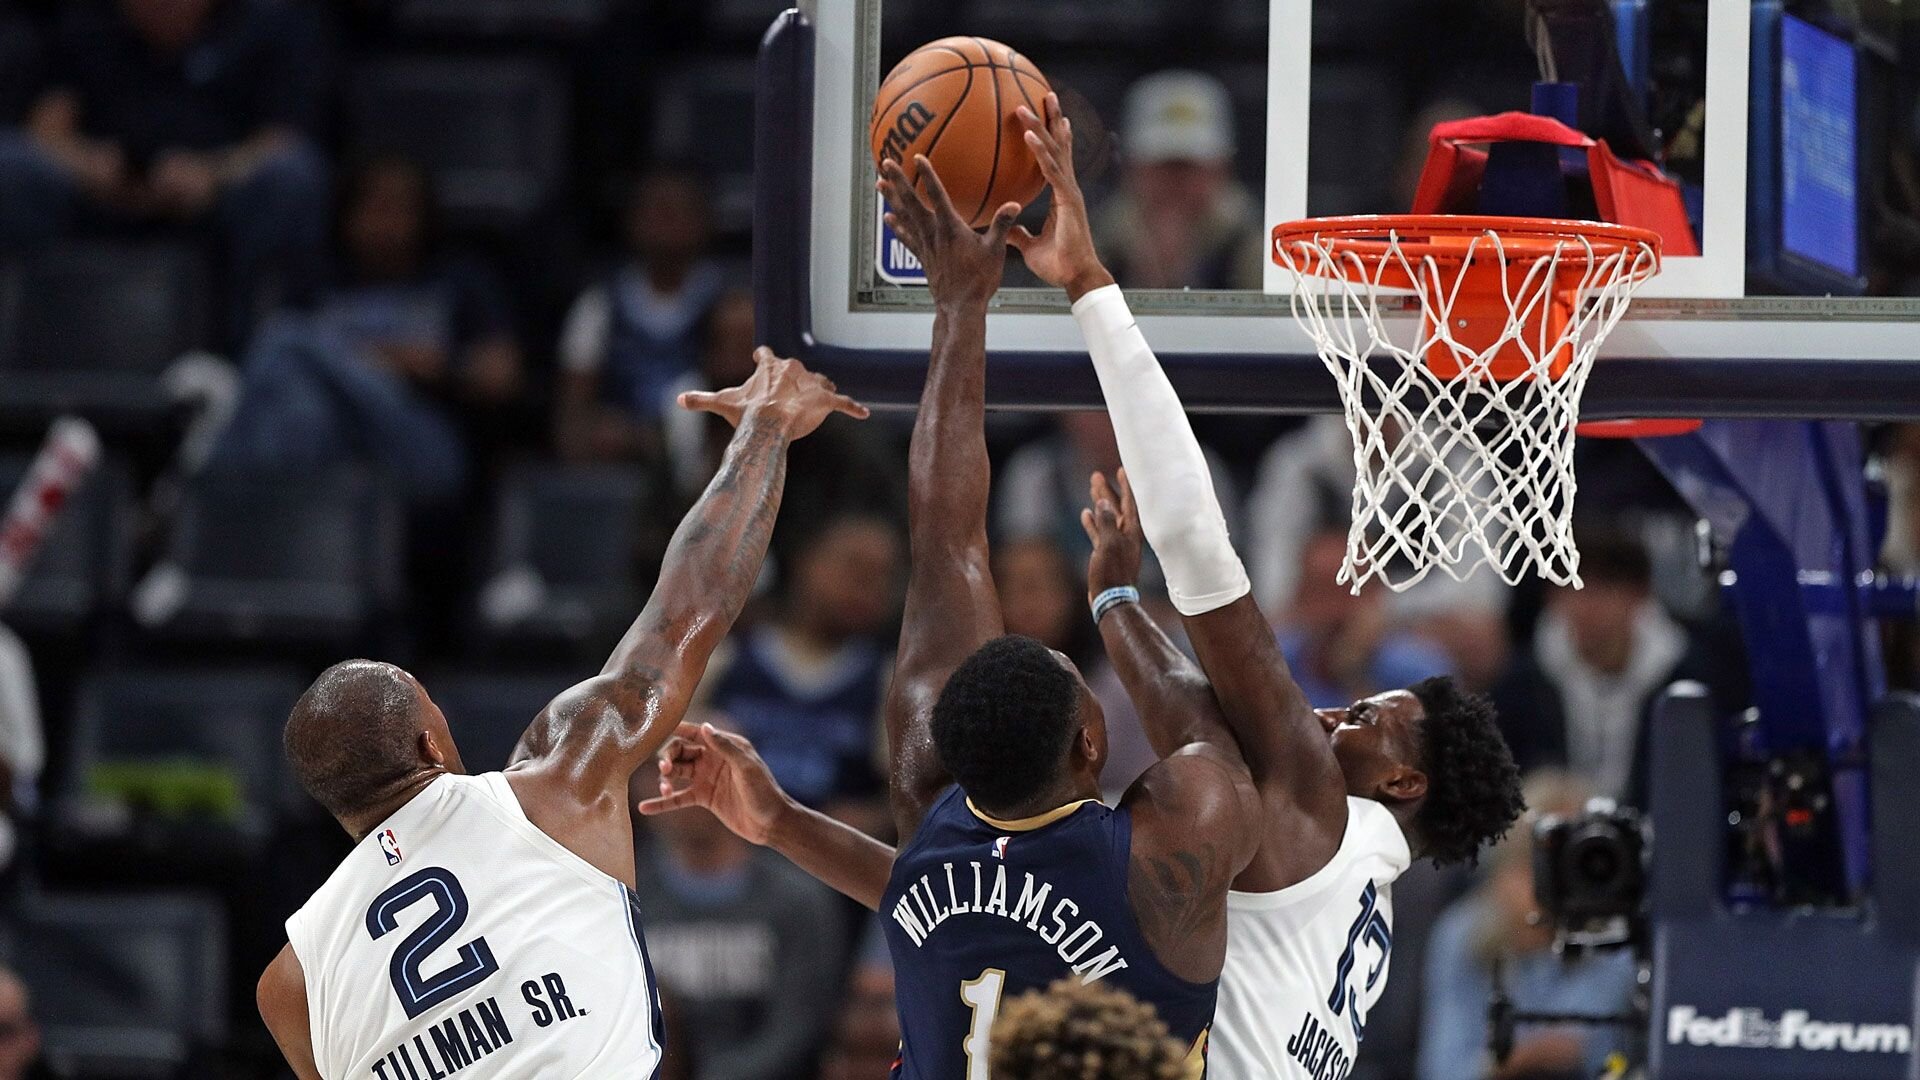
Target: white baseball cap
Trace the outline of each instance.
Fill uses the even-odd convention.
[[[1123,147],[1128,159],[1136,162],[1193,161],[1211,162],[1229,160],[1235,153],[1232,105],[1227,89],[1216,77],[1193,70],[1166,70],[1140,79],[1127,91]]]

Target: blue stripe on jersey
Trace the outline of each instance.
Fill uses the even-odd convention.
[[[1093,802],[1024,822],[993,822],[972,811],[956,786],[935,803],[916,834],[897,856],[880,911],[896,974],[896,1000],[902,1028],[902,1059],[894,1074],[901,1080],[964,1080],[970,1059],[985,1050],[981,1037],[1001,1002],[1069,975],[1119,986],[1154,1006],[1175,1037],[1193,1047],[1212,1024],[1218,982],[1189,983],[1163,968],[1140,932],[1127,899],[1132,823],[1129,813]]]
[[[658,983],[649,955],[641,927],[641,912],[639,899],[632,889],[622,883],[618,885],[631,934],[641,957],[650,1001],[649,1038],[656,1052],[656,1066],[648,1080],[660,1080],[665,1056],[664,1040],[665,1030]]]

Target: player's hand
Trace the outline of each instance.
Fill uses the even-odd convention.
[[[1096,472],[1090,478],[1090,507],[1081,511],[1081,523],[1093,545],[1088,572],[1088,596],[1090,602],[1111,587],[1137,585],[1141,565],[1143,540],[1132,492],[1124,470],[1116,474],[1117,494],[1104,475]]]
[[[871,414],[865,406],[838,392],[832,381],[807,369],[797,360],[779,358],[770,348],[763,346],[755,350],[756,369],[752,377],[740,386],[718,391],[695,391],[682,393],[677,400],[682,408],[718,414],[737,428],[748,414],[770,417],[782,425],[789,438],[801,438],[817,429],[827,416],[837,412],[862,420]]]
[[[1050,92],[1044,100],[1045,117],[1038,116],[1023,104],[1015,113],[1025,129],[1024,137],[1052,191],[1051,205],[1041,233],[1036,236],[1023,226],[1013,229],[1008,241],[1021,252],[1029,270],[1049,284],[1065,289],[1072,300],[1115,281],[1100,261],[1093,243],[1086,204],[1073,167],[1071,124],[1063,114],[1057,95]]]
[[[754,844],[765,845],[778,818],[793,806],[749,741],[737,734],[721,731],[709,723],[685,723],[665,746],[659,759],[660,796],[638,802],[636,809],[644,816],[655,816],[695,806],[710,811],[733,832]]]
[[[950,302],[983,307],[999,288],[1004,274],[1008,238],[1022,206],[1010,201],[999,208],[984,232],[975,232],[955,209],[930,161],[923,155],[915,155],[916,180],[910,181],[898,161],[883,160],[878,188],[888,203],[887,223],[920,261],[927,272],[929,290],[936,303]],[[926,191],[924,200],[917,187]]]

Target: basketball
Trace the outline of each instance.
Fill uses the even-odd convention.
[[[1045,183],[1014,111],[1023,104],[1039,115],[1050,86],[1033,62],[1003,43],[979,37],[952,36],[929,43],[910,53],[882,80],[870,124],[870,143],[876,166],[889,158],[900,162],[912,179],[914,154],[926,154],[960,213],[976,228],[985,226],[999,206],[1009,201],[1027,204],[1039,195]]]

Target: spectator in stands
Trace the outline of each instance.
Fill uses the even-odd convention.
[[[1450,670],[1445,654],[1392,624],[1384,592],[1376,583],[1356,595],[1336,580],[1345,554],[1348,531],[1342,522],[1320,526],[1306,541],[1292,605],[1286,610],[1280,633],[1282,647],[1295,678],[1314,707],[1337,707],[1389,688],[1405,685]]]
[[[1085,562],[1075,567],[1069,554],[1050,535],[1035,535],[1000,543],[992,551],[993,575],[1001,604],[1005,633],[1028,636],[1068,656],[1079,666],[1092,661],[1099,653],[1096,630],[1090,618],[1085,596]]]
[[[777,855],[738,838],[705,810],[695,809],[643,820],[636,816],[638,894],[647,919],[649,954],[661,984],[676,1000],[692,1080],[810,1080],[835,1010],[844,962],[843,916],[837,896]],[[653,797],[658,776],[644,769],[635,776],[634,798]]]
[[[434,238],[435,200],[426,171],[400,159],[379,159],[356,168],[345,180],[338,233],[342,272],[313,315],[282,313],[258,333],[246,357],[242,395],[232,422],[217,444],[207,467],[232,470],[299,470],[363,458],[392,473],[415,508],[445,507],[465,493],[469,462],[460,417],[503,407],[519,394],[522,362],[506,302],[489,275],[480,266],[443,259]]]
[[[1095,233],[1101,238],[1102,252],[1120,284],[1128,288],[1260,289],[1265,248],[1260,207],[1232,171],[1236,151],[1232,102],[1225,86],[1216,77],[1197,71],[1168,70],[1145,77],[1130,87],[1124,110],[1121,147],[1126,166],[1119,195],[1104,207]]]
[[[13,863],[19,841],[20,822],[35,809],[38,777],[44,762],[44,743],[34,671],[25,645],[4,624],[0,624],[0,875]]]
[[[29,991],[23,981],[11,970],[0,966],[0,1080],[24,1080],[45,1075],[44,1071],[36,1066],[41,1039],[39,1029],[32,1015]]]
[[[1171,1036],[1153,1005],[1139,1000],[1124,990],[1104,983],[1084,983],[1073,977],[1056,981],[1044,991],[1031,990],[1003,1002],[991,1034],[991,1059],[993,1080],[1180,1080],[1202,1066],[1203,1049],[1195,1048],[1191,1062],[1187,1048]]]
[[[1031,537],[1048,537],[1058,543],[1073,565],[1083,568],[1092,546],[1080,524],[1079,511],[1086,505],[1089,476],[1096,470],[1111,476],[1121,464],[1110,418],[1105,411],[1076,410],[1057,414],[1057,431],[1020,448],[1008,458],[993,482],[996,505],[993,524],[996,537],[1003,541]],[[1206,454],[1229,526],[1237,528],[1239,509],[1237,490],[1226,467],[1210,449]],[[1149,560],[1146,579],[1149,585],[1157,583],[1158,566]]]
[[[1649,747],[1645,735],[1654,699],[1675,679],[1702,676],[1705,667],[1683,628],[1668,616],[1652,593],[1652,567],[1646,548],[1632,534],[1608,528],[1581,528],[1577,533],[1584,589],[1554,588],[1538,623],[1531,649],[1495,692],[1506,736],[1522,769],[1562,765],[1588,780],[1597,793],[1630,805],[1645,805]]]
[[[322,118],[326,66],[313,12],[305,5],[280,0],[120,0],[62,4],[24,128],[0,132],[0,244],[39,243],[75,230],[152,222],[206,222],[220,234],[225,246],[235,306],[233,330],[237,336],[267,304],[309,296],[318,283],[325,238],[327,168],[311,139]]]
[[[757,344],[754,303],[751,292],[735,289],[722,294],[709,311],[700,326],[700,361],[697,369],[685,374],[671,387],[659,415],[667,461],[676,492],[687,501],[697,498],[716,470],[733,430],[721,417],[680,409],[675,402],[680,392],[715,389],[742,384],[752,373],[752,354]],[[638,430],[618,408],[606,413],[608,432]],[[621,446],[616,436],[612,449]]]
[[[700,365],[702,325],[725,288],[724,276],[711,258],[712,230],[704,182],[692,173],[662,170],[643,176],[632,188],[623,217],[627,259],[577,299],[567,317],[559,346],[561,369],[556,427],[560,453],[573,460],[651,457],[660,453],[659,417],[681,379]]]
[[[709,666],[710,704],[732,718],[735,728],[753,740],[776,778],[793,797],[809,805],[833,809],[866,827],[883,789],[875,763],[877,721],[891,665],[881,638],[897,609],[903,560],[898,530],[889,519],[860,511],[835,511],[813,521],[796,519],[795,532],[776,538],[780,583],[771,619],[731,639]]]
[[[1538,1080],[1601,1075],[1609,1051],[1626,1049],[1629,1038],[1613,1029],[1521,1026],[1511,1056],[1496,1067],[1487,1048],[1487,1009],[1492,998],[1494,964],[1502,962],[1504,986],[1518,1009],[1600,1015],[1627,1011],[1635,986],[1635,962],[1630,950],[1593,952],[1575,960],[1552,952],[1553,929],[1538,916],[1531,871],[1531,821],[1542,815],[1578,813],[1591,791],[1580,779],[1558,771],[1530,776],[1523,790],[1530,814],[1490,853],[1482,884],[1443,913],[1427,946],[1418,1080]]]
[[[878,922],[871,922],[842,996],[832,1035],[820,1074],[821,1080],[868,1080],[886,1075],[899,1055],[900,1031],[895,1004],[895,978]]]

